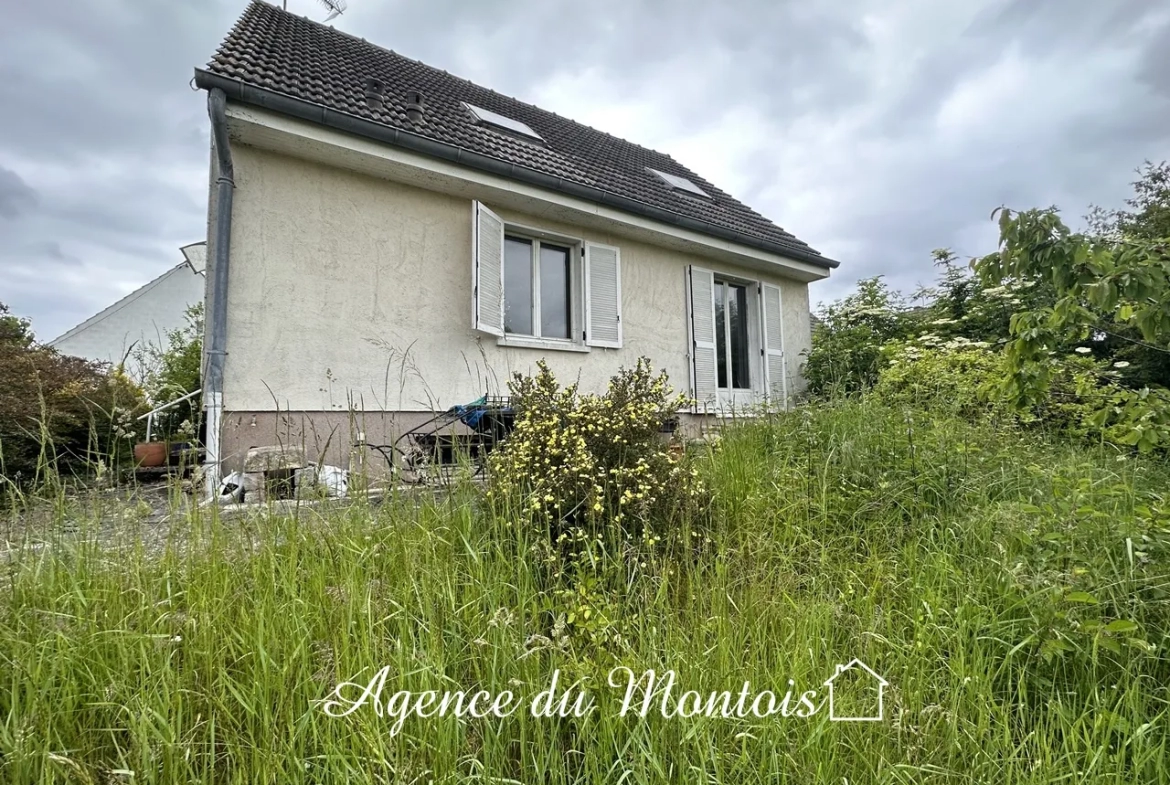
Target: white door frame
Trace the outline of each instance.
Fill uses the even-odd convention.
[[[717,406],[720,410],[743,411],[758,403],[765,390],[765,374],[762,349],[763,344],[761,331],[762,305],[760,301],[762,286],[762,282],[714,271],[715,284],[726,283],[745,287],[748,293],[746,300],[748,312],[744,316],[747,332],[749,361],[750,389],[736,389],[718,388],[717,393]],[[724,349],[727,353],[728,366],[727,370],[729,381],[731,376],[730,359],[730,346],[726,345],[730,335],[730,326],[729,315],[724,307],[724,328],[725,344]],[[750,294],[754,288],[755,296]]]

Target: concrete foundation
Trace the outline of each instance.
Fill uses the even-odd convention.
[[[386,459],[369,445],[390,445],[404,433],[420,426],[436,416],[430,412],[262,411],[229,411],[224,413],[222,441],[224,456],[224,472],[243,471],[248,450],[260,447],[277,447],[304,452],[305,459],[312,463],[324,463],[377,477],[388,474]],[[683,438],[696,438],[717,425],[719,420],[707,416],[685,413],[680,415],[680,432]]]

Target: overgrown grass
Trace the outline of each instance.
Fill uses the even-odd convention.
[[[164,556],[70,540],[10,558],[0,593],[0,781],[16,783],[79,782],[399,783],[454,782],[593,783],[1160,782],[1170,780],[1167,566],[1170,561],[1168,467],[1092,449],[1046,444],[1027,436],[847,400],[730,428],[710,455],[698,459],[716,496],[707,545],[639,564],[614,564],[596,584],[551,588],[530,532],[488,512],[474,487],[439,498],[401,497],[377,506],[226,521],[196,515],[181,521]],[[610,667],[676,669],[683,690],[720,691],[812,689],[855,656],[889,679],[883,722],[832,723],[824,709],[810,718],[616,716],[620,694],[603,683]],[[386,690],[510,689],[530,700],[560,668],[563,680],[586,677],[599,708],[584,718],[533,718],[524,709],[505,719],[409,718],[398,735],[367,706],[343,718],[326,717],[320,704],[341,680],[368,680],[382,665],[391,668]],[[556,623],[584,607],[622,637],[601,646],[587,625]]]

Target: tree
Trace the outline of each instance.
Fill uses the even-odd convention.
[[[1051,286],[1055,297],[1053,303],[1019,311],[1010,320],[1011,339],[1006,348],[1009,371],[1004,390],[1010,399],[1024,406],[1047,394],[1056,358],[1055,350],[1065,339],[1087,340],[1103,336],[1123,336],[1128,332],[1139,336],[1128,340],[1157,353],[1170,353],[1170,237],[1156,235],[1162,228],[1158,208],[1142,212],[1141,231],[1133,231],[1133,218],[1120,219],[1117,232],[1073,233],[1060,219],[1055,208],[1018,212],[1002,208],[997,211],[1000,231],[1000,250],[973,263],[985,286],[1013,280],[1040,280]],[[1095,424],[1111,428],[1116,439],[1145,451],[1170,445],[1170,393],[1165,386],[1151,384],[1137,388],[1123,388],[1111,405],[1097,413]]]
[[[1106,240],[1154,240],[1170,236],[1170,163],[1154,164],[1148,161],[1137,170],[1140,179],[1132,183],[1135,195],[1124,201],[1129,209],[1109,211],[1095,206],[1086,217],[1090,235]],[[1120,374],[1125,385],[1132,387],[1170,387],[1170,353],[1145,345],[1137,328],[1119,324],[1117,331],[1101,332],[1100,337],[1100,351],[1123,365]]]
[[[1134,196],[1125,200],[1128,210],[1109,210],[1094,206],[1086,218],[1091,234],[1103,238],[1118,240],[1129,238],[1151,240],[1170,237],[1170,163],[1164,161],[1158,164],[1147,161],[1137,171],[1139,179],[1133,182]]]

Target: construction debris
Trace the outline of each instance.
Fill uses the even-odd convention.
[[[246,501],[251,502],[256,501],[260,491],[260,484],[257,479],[257,475],[253,473],[232,472],[223,478],[221,482],[217,499],[220,504],[240,504]]]
[[[319,497],[338,498],[345,498],[348,493],[348,472],[336,466],[309,464],[307,467],[294,471],[293,480],[295,497],[299,499]]]

